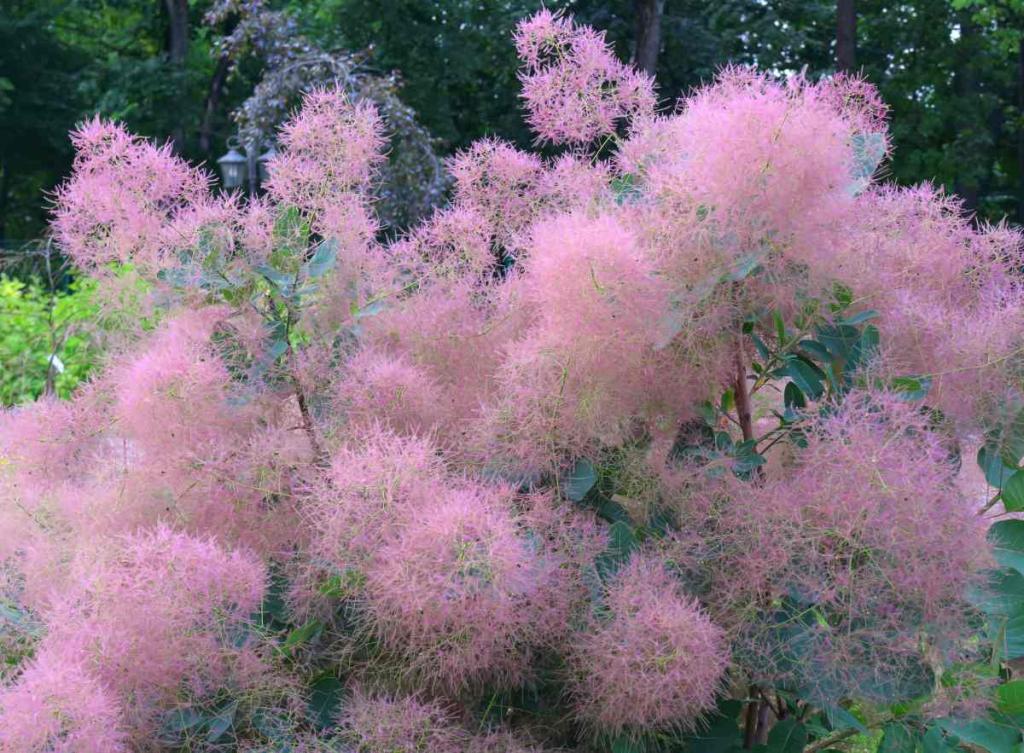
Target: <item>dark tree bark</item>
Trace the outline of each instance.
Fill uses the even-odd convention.
[[[0,251],[3,247],[3,243],[6,239],[6,225],[9,189],[8,168],[4,161],[0,158]]]
[[[188,0],[164,0],[169,19],[167,43],[169,60],[173,66],[177,68],[180,73],[184,72],[188,52],[189,34]],[[184,148],[185,134],[184,122],[179,121],[173,130],[171,137],[175,151],[182,152]]]
[[[856,15],[855,0],[837,0],[836,64],[839,71],[853,72],[856,67],[856,28],[857,20]]]
[[[635,0],[636,26],[636,47],[634,61],[636,67],[654,77],[656,71],[661,42],[661,24],[664,8],[665,0]]]
[[[1024,224],[1024,125],[1021,121],[1024,116],[1024,34],[1018,44],[1017,89],[1018,123],[1017,136],[1018,197],[1017,214],[1017,222]]]
[[[199,140],[200,148],[210,159],[213,155],[213,145],[212,141],[213,121],[219,108],[231,66],[230,57],[225,53],[219,57],[218,62],[211,80],[206,100],[203,119],[200,127]]]
[[[975,56],[977,52],[978,30],[970,12],[959,13],[960,36],[957,42],[956,66],[954,82],[954,91],[958,98],[957,109],[960,114],[955,120],[957,131],[955,137],[958,143],[958,151],[970,152],[977,130],[985,124],[978,122],[978,104],[979,86],[975,68]],[[958,161],[954,183],[954,192],[959,195],[967,212],[973,215],[978,211],[981,189],[977,168],[976,159],[964,159],[965,153]]]

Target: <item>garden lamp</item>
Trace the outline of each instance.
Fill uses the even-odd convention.
[[[217,160],[221,174],[224,188],[230,190],[241,187],[245,181],[247,166],[247,158],[238,151],[238,140],[228,140],[229,151]]]

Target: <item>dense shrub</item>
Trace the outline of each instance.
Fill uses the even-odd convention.
[[[93,301],[91,287],[88,283],[74,283],[69,291],[50,295],[40,283],[0,277],[0,361],[4,366],[0,379],[0,404],[9,405],[32,401],[47,390],[47,375],[51,368],[51,354],[56,353],[51,379],[54,393],[65,398],[91,372],[98,358],[92,322],[98,308]]]
[[[286,128],[264,200],[211,194],[205,174],[112,124],[92,120],[76,132],[77,170],[59,194],[54,231],[68,254],[97,280],[98,295],[122,295],[127,263],[163,322],[116,347],[107,366],[67,402],[46,399],[0,416],[0,524],[6,609],[27,627],[5,638],[17,663],[0,695],[0,750],[520,751],[553,748],[624,751],[837,748],[857,732],[882,729],[885,751],[952,749],[961,742],[1007,753],[1020,743],[1020,682],[996,685],[1007,662],[1023,656],[1022,521],[988,518],[1024,509],[1024,420],[1020,412],[1024,330],[1021,236],[1006,227],[977,227],[935,189],[877,185],[872,178],[888,150],[883,106],[864,82],[842,76],[817,82],[729,68],[670,114],[657,114],[651,81],[614,60],[600,35],[545,11],[522,24],[517,35],[527,116],[541,142],[562,152],[546,159],[488,139],[453,159],[454,201],[404,237],[381,246],[369,194],[384,145],[376,111],[334,90],[316,90]],[[962,449],[974,441],[994,496],[986,503],[960,472]]]

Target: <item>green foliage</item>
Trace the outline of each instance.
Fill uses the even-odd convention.
[[[52,371],[51,379],[55,394],[66,398],[78,383],[87,377],[98,360],[99,350],[90,330],[97,313],[97,306],[93,299],[94,284],[84,281],[73,283],[70,290],[50,296],[39,282],[27,283],[0,275],[0,363],[4,364],[0,376],[0,404],[9,405],[35,400],[46,390],[48,372]]]

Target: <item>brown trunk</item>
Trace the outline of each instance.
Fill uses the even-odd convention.
[[[200,149],[210,158],[213,154],[212,134],[213,128],[213,121],[219,107],[231,65],[230,57],[226,54],[222,54],[218,60],[217,66],[211,79],[205,105],[203,120],[200,127],[199,140]]]
[[[735,358],[735,369],[736,367],[734,386],[737,420],[740,426],[744,442],[754,439],[751,401],[747,383],[747,371],[742,344],[742,340],[738,337]]]
[[[1024,34],[1018,43],[1017,92],[1018,118],[1017,141],[1018,193],[1017,219],[1018,223],[1024,223],[1024,124],[1020,120],[1024,115]]]
[[[970,12],[959,13],[960,36],[957,42],[956,68],[954,83],[954,90],[959,100],[957,108],[961,114],[957,121],[957,139],[977,129],[978,83],[973,59],[977,53],[977,28]],[[974,161],[961,159],[954,182],[954,191],[962,198],[964,210],[973,215],[978,211],[980,194],[980,184],[978,176],[974,171]]]
[[[188,15],[189,7],[188,0],[163,0],[168,13],[169,24],[168,29],[168,54],[171,64],[182,72],[185,67],[188,52],[189,36]],[[182,152],[184,148],[185,134],[184,122],[179,121],[174,127],[171,138],[176,152]]]
[[[664,8],[665,0],[635,0],[636,26],[636,48],[634,62],[636,67],[653,77],[656,73],[661,41],[661,24]]]
[[[836,64],[839,71],[853,72],[856,67],[856,17],[855,0],[837,0]]]

